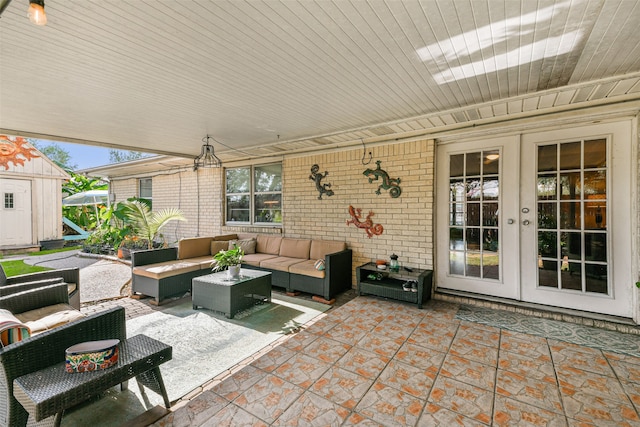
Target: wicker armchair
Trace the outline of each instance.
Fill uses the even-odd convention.
[[[29,415],[13,396],[13,381],[20,376],[43,369],[54,364],[60,363],[65,360],[65,350],[72,345],[85,341],[109,339],[118,339],[122,341],[126,339],[125,311],[121,306],[113,308],[39,334],[17,343],[12,344],[0,349],[0,426],[25,426]],[[56,384],[48,384],[49,387],[56,387]]]
[[[79,268],[73,268],[59,269],[7,277],[1,265],[0,266],[0,296],[6,295],[25,290],[57,283],[63,282],[67,284],[69,288],[69,304],[78,310],[80,309],[80,277]],[[23,288],[4,289],[2,288],[18,285],[24,285],[30,284]]]

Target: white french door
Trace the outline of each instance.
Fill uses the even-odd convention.
[[[632,317],[632,287],[634,282],[632,274],[632,190],[631,128],[629,122],[587,126],[583,128],[524,135],[522,141],[521,210],[528,209],[528,213],[521,213],[520,229],[521,233],[522,299],[526,301],[618,316]]]
[[[633,263],[632,258],[632,195],[631,122],[620,122],[485,140],[438,145],[437,160],[437,238],[436,283],[438,287],[586,311],[632,318]]]
[[[519,252],[519,235],[516,221],[518,209],[518,188],[519,136],[513,136],[481,141],[446,144],[437,147],[437,180],[438,184],[436,217],[438,248],[437,253],[436,284],[440,287],[514,299],[519,299],[519,259],[512,256]]]

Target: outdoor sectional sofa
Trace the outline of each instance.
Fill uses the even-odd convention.
[[[346,242],[312,239],[293,239],[278,235],[241,233],[211,237],[186,238],[179,241],[177,247],[132,252],[132,292],[153,297],[158,305],[167,297],[189,292],[191,288],[191,281],[194,277],[211,273],[212,255],[223,249],[227,249],[230,241],[235,241],[245,249],[242,267],[272,272],[272,286],[285,288],[288,292],[301,291],[320,296],[329,302],[337,293],[351,288],[352,251],[346,247]],[[323,264],[324,269],[317,269],[315,264]]]

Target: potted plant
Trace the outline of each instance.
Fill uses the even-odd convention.
[[[233,248],[228,250],[222,250],[214,255],[212,264],[213,268],[213,271],[220,271],[227,267],[227,278],[230,280],[237,280],[239,277],[241,260],[244,255],[244,251],[236,244],[234,244]]]

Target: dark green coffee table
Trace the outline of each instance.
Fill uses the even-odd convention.
[[[239,280],[227,280],[227,271],[200,276],[192,279],[192,304],[194,309],[200,307],[224,313],[227,318],[232,318],[237,312],[251,307],[261,301],[271,301],[271,273],[257,270],[241,269]]]

